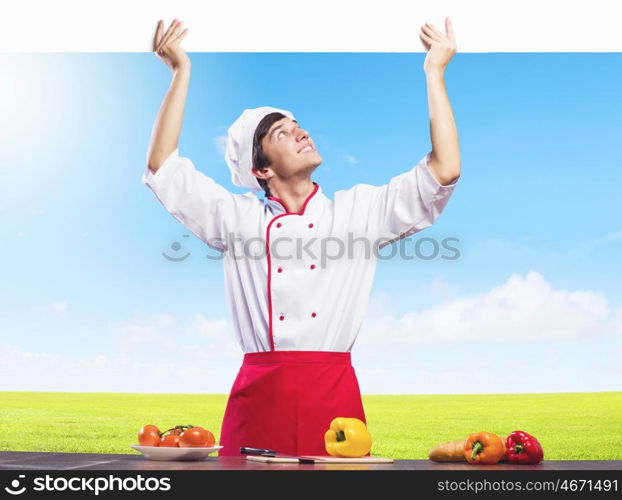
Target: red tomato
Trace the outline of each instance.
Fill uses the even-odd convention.
[[[200,426],[196,426],[185,430],[180,437],[179,444],[180,447],[210,447],[214,445],[215,441],[213,434],[209,431]]]
[[[160,447],[179,447],[179,444],[180,436],[176,434],[166,434],[166,435],[162,437],[160,443]]]
[[[153,425],[146,425],[140,429],[138,435],[138,439],[139,445],[144,446],[159,446],[160,442],[160,435],[157,426]]]
[[[215,445],[215,438],[213,434],[213,433],[208,430],[206,430],[208,436],[207,447],[211,447]]]

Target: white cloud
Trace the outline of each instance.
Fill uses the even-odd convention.
[[[62,355],[40,352],[28,352],[13,344],[0,343],[0,364],[1,390],[107,392],[184,393],[227,393],[235,377],[239,363],[215,363],[197,358],[196,353],[182,346],[173,353],[163,347],[159,357],[151,360],[135,356],[127,352],[120,352],[113,355],[99,353],[79,359],[75,359]],[[185,352],[187,356],[179,357]]]
[[[70,309],[69,303],[65,300],[54,300],[50,302],[43,304],[30,304],[29,307],[31,313],[41,316],[44,316],[48,318],[53,317],[65,318],[68,314]]]
[[[622,369],[619,359],[622,349],[622,306],[612,307],[599,291],[554,289],[539,272],[531,271],[524,276],[514,274],[504,283],[482,294],[448,298],[430,308],[398,315],[391,309],[392,301],[384,294],[375,294],[379,304],[369,310],[353,352],[352,358],[363,394],[455,394],[619,391]],[[447,296],[455,295],[455,289],[439,280],[424,286],[428,289],[450,290]]]
[[[355,164],[359,163],[359,160],[355,157],[351,155],[347,154],[343,156],[345,160],[346,161],[351,164]]]
[[[454,288],[438,278],[425,286],[446,298],[434,307],[397,316],[390,294],[380,291],[374,294],[369,313],[353,351],[352,358],[363,394],[466,394],[528,392],[580,392],[620,390],[619,382],[622,378],[622,307],[612,307],[598,291],[554,289],[538,272],[530,271],[526,275],[514,274],[504,283],[482,294],[456,298]],[[63,355],[60,345],[55,353],[22,348],[13,341],[0,343],[0,390],[115,392],[228,393],[244,356],[227,319],[196,314],[183,318],[170,314],[139,314],[130,319],[109,324],[108,350],[89,351],[88,334],[82,340],[82,356]],[[62,301],[57,301],[60,310],[69,310]]]
[[[183,321],[170,314],[139,315],[131,320],[109,324],[111,353],[97,352],[80,356],[76,359],[66,355],[26,350],[13,343],[0,343],[0,378],[3,390],[151,392],[228,393],[242,361],[243,353],[235,338],[230,324],[223,318],[210,319],[201,314],[197,314]],[[84,351],[89,351],[87,341]]]
[[[224,155],[226,151],[227,137],[227,135],[220,135],[215,138],[215,142],[216,146],[217,147],[219,152]]]
[[[223,318],[210,319],[201,314],[195,314],[184,322],[180,322],[176,317],[170,314],[159,314],[151,316],[140,316],[130,321],[116,323],[112,325],[115,340],[121,351],[136,358],[155,359],[163,358],[183,360],[187,362],[192,359],[198,362],[215,360],[238,359],[242,350],[235,340],[233,330],[227,321]]]
[[[367,317],[384,317],[393,314],[393,310],[391,296],[387,293],[383,291],[379,291],[373,293],[370,297],[367,313]]]
[[[412,311],[398,317],[394,315],[369,316],[363,328],[365,337],[378,339],[381,332],[383,340],[391,339],[411,343],[428,343],[439,344],[455,342],[484,341],[496,343],[535,342],[545,340],[563,341],[592,339],[622,333],[622,307],[612,311],[606,299],[600,292],[556,290],[537,272],[531,271],[524,277],[514,274],[503,284],[483,294],[446,300],[434,307],[421,311]]]
[[[192,318],[192,320],[189,331],[191,334],[195,334],[201,338],[217,338],[224,339],[225,337],[233,334],[227,321],[225,318],[210,319],[201,314],[195,314]]]
[[[57,300],[52,302],[49,307],[55,314],[59,316],[64,317],[68,314],[69,308],[69,304],[65,301],[61,300]]]
[[[427,292],[432,298],[440,300],[445,300],[454,297],[457,293],[457,288],[441,278],[434,278],[431,282],[426,285]]]

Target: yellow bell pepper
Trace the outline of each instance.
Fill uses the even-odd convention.
[[[331,422],[329,430],[326,431],[324,439],[325,439],[326,450],[330,455],[338,457],[347,457],[351,458],[365,456],[371,449],[372,440],[364,422],[356,418],[337,417]]]

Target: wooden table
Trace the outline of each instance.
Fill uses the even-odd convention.
[[[293,464],[265,463],[248,461],[243,457],[219,457],[215,455],[200,461],[152,461],[144,459],[141,454],[109,454],[30,452],[9,451],[0,453],[0,470],[158,470],[308,470],[312,469],[325,470],[501,470],[622,470],[622,460],[602,461],[544,461],[537,465],[521,466],[504,463],[488,466],[475,466],[464,463],[437,463],[427,460],[397,460],[392,464]]]

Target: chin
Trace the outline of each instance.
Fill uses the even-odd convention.
[[[303,168],[303,170],[307,172],[310,176],[315,170],[322,162],[322,158],[321,157],[318,159],[314,159],[313,161],[309,161]]]
[[[318,166],[322,163],[323,159],[318,153],[317,155],[316,154],[317,158],[318,159],[314,159],[312,163],[314,165],[317,167]]]

